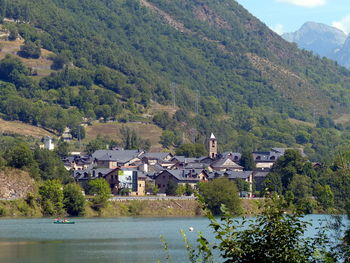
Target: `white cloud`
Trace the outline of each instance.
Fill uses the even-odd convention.
[[[350,33],[350,14],[348,14],[339,21],[336,21],[332,22],[332,26],[337,28],[343,31],[348,34]]]
[[[280,35],[282,35],[284,32],[284,26],[282,24],[278,24],[270,28],[273,30],[273,31]]]
[[[278,2],[290,3],[291,4],[304,7],[314,7],[321,6],[325,4],[326,4],[327,0],[275,0]]]

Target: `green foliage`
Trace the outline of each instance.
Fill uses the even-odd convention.
[[[171,179],[168,181],[168,185],[166,191],[166,195],[175,196],[173,195],[181,194],[181,189],[179,190],[177,189],[180,187],[174,180]],[[182,190],[186,190],[184,189],[182,189]]]
[[[160,138],[160,142],[164,148],[170,148],[173,144],[175,139],[175,135],[173,131],[172,131],[167,130],[163,132],[161,137]]]
[[[207,151],[204,146],[203,144],[192,144],[188,143],[180,146],[180,147],[176,149],[176,155],[179,155],[187,157],[198,157],[205,156],[207,155]]]
[[[272,173],[273,172],[281,176],[282,184],[285,189],[288,186],[292,179],[294,175],[303,173],[303,168],[306,162],[306,159],[302,157],[299,151],[295,150],[287,150],[284,155],[277,160],[272,169]]]
[[[63,187],[61,183],[57,180],[56,179],[52,180],[48,180],[43,183],[39,188],[39,193],[41,201],[41,205],[43,212],[44,215],[52,216],[53,215],[62,215],[63,213],[63,199],[64,201]]]
[[[20,169],[24,167],[31,167],[34,163],[34,158],[33,153],[27,144],[23,143],[21,143],[10,149],[6,152],[6,157],[8,165],[12,167]]]
[[[26,41],[20,48],[20,50],[19,55],[25,58],[31,58],[38,59],[41,55],[41,51],[40,42],[36,42],[34,43],[30,41]]]
[[[135,149],[143,149],[147,151],[149,150],[151,145],[149,140],[147,139],[140,138],[136,133],[136,131],[128,127],[122,127],[120,130],[120,132],[122,136],[123,145],[124,149],[128,150]]]
[[[65,185],[63,191],[64,199],[63,201],[64,207],[69,215],[74,216],[83,216],[85,213],[85,197],[82,192],[83,191],[81,187],[77,184],[74,183],[72,184]]]
[[[108,199],[110,198],[111,194],[111,190],[109,185],[106,180],[102,178],[97,178],[99,179],[90,180],[88,184],[89,190],[88,188],[89,194],[95,195],[94,196],[92,201],[93,203],[93,207],[94,209],[99,210],[107,205]]]
[[[240,162],[240,165],[243,166],[245,171],[253,171],[255,168],[255,162],[251,153],[252,152],[246,151],[245,150],[242,154]]]
[[[323,186],[319,184],[317,184],[314,189],[314,194],[317,199],[317,200],[326,210],[330,208],[334,207],[334,194],[330,186],[328,185]]]
[[[236,215],[241,213],[241,206],[239,198],[239,195],[237,187],[235,183],[226,178],[219,178],[212,181],[199,184],[199,191],[200,195],[202,195],[207,206],[215,215],[220,215],[222,211],[220,209],[221,205],[225,205],[229,209],[230,213]]]
[[[57,179],[64,183],[72,182],[73,180],[70,174],[69,173],[65,168],[62,161],[56,153],[52,151],[45,149],[36,149],[34,153],[34,157],[39,166],[41,179],[45,180],[52,179]]]
[[[264,205],[264,211],[253,220],[244,221],[235,220],[230,214],[229,210],[223,205],[221,209],[223,216],[219,222],[208,209],[206,212],[210,222],[210,226],[213,230],[215,234],[215,241],[213,245],[200,233],[198,237],[198,248],[195,249],[185,238],[185,244],[189,254],[190,262],[214,262],[213,255],[219,254],[225,262],[279,262],[283,263],[314,262],[324,262],[328,259],[331,259],[326,249],[329,241],[324,234],[324,230],[321,230],[314,238],[305,238],[305,232],[309,224],[301,219],[303,215],[299,212],[295,211],[291,214],[286,214],[285,210],[287,207],[283,199],[275,196]],[[204,205],[204,199],[200,199]]]

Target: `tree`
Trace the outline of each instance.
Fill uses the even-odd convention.
[[[178,155],[182,155],[186,157],[198,157],[207,155],[207,152],[203,144],[191,144],[187,143],[182,145],[178,148],[176,150],[176,154]]]
[[[243,166],[245,171],[253,171],[255,168],[255,161],[254,161],[252,153],[248,151],[244,151],[242,154],[240,162],[240,165]]]
[[[226,206],[232,214],[236,214],[236,215],[241,213],[241,205],[238,191],[237,187],[235,183],[226,178],[217,178],[212,181],[208,182],[199,183],[199,191],[200,195],[202,195],[207,206],[212,212],[212,213],[216,215],[220,215],[221,211],[220,209],[222,204]]]
[[[31,58],[38,59],[41,55],[41,50],[40,43],[36,42],[37,43],[34,43],[30,41],[27,41],[23,44],[25,45],[21,45],[19,55],[25,58]]]
[[[69,62],[69,58],[65,55],[63,54],[60,54],[52,56],[50,58],[53,62],[52,66],[51,67],[52,69],[57,70],[63,69],[65,65]]]
[[[88,193],[94,195],[93,200],[93,207],[94,209],[99,210],[104,207],[106,206],[107,202],[111,195],[111,190],[109,185],[106,180],[102,178],[97,178],[99,179],[90,180],[88,184]]]
[[[314,194],[317,200],[322,206],[326,210],[333,207],[334,205],[334,194],[329,185],[321,186],[323,185],[318,184],[316,186],[315,185]]]
[[[93,153],[97,150],[106,149],[107,145],[107,144],[104,140],[100,138],[97,138],[89,142],[86,146],[85,150],[88,154],[92,154]]]
[[[123,126],[120,130],[120,132],[122,136],[123,145],[124,149],[130,150],[131,149],[140,149],[149,150],[149,149],[151,145],[150,141],[147,139],[143,139],[138,136],[135,130],[132,129],[128,127]]]
[[[48,216],[57,215],[62,215],[63,213],[63,201],[64,197],[63,192],[63,187],[61,183],[57,180],[47,180],[39,187],[39,191],[43,213],[45,215],[50,215]]]
[[[57,179],[61,181],[63,183],[68,183],[73,181],[73,179],[65,168],[62,161],[56,153],[56,152],[48,150],[49,149],[36,149],[34,153],[34,157],[39,166],[41,179],[45,180],[52,179]]]
[[[6,154],[6,159],[9,166],[20,169],[24,167],[30,167],[35,163],[33,153],[29,147],[26,143],[19,143],[19,144],[8,150]]]
[[[61,158],[66,158],[68,156],[69,152],[69,144],[66,142],[59,140],[56,147],[55,146],[55,150],[54,150],[57,155]]]
[[[288,188],[294,195],[295,199],[297,202],[302,200],[303,199],[310,197],[312,193],[312,187],[311,189],[312,181],[309,177],[303,175],[299,175],[297,174],[295,175],[294,175],[289,185],[288,184]]]
[[[264,192],[265,191],[271,192],[275,192],[281,195],[283,190],[281,177],[277,174],[272,172],[270,172],[267,176],[263,183]]]
[[[82,192],[83,191],[81,187],[77,184],[76,183],[72,183],[72,184],[65,185],[63,190],[64,198],[63,202],[64,206],[64,207],[69,215],[74,216],[83,216],[85,213],[85,198]]]
[[[304,165],[307,163],[305,158],[301,155],[300,151],[296,150],[286,150],[284,155],[279,158],[273,166],[271,171],[276,174],[278,174],[281,178],[282,182],[283,190],[286,190],[288,186],[294,175],[299,174],[303,174]]]
[[[173,131],[171,131],[165,130],[167,131],[163,131],[162,136],[160,138],[160,142],[164,148],[168,148],[172,146],[175,138],[175,135]]]
[[[178,194],[177,190],[179,186],[178,185],[174,180],[170,179],[168,182],[168,184],[166,190],[166,195],[168,195],[173,196]]]

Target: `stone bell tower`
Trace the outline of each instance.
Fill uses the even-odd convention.
[[[216,159],[217,155],[217,148],[218,150],[217,145],[217,140],[212,132],[209,140],[208,143],[208,156],[212,159]]]

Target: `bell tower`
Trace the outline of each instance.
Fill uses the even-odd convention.
[[[217,155],[217,140],[214,135],[212,132],[209,140],[208,143],[208,156],[212,159],[216,159]]]

